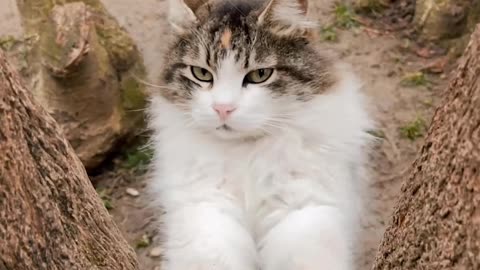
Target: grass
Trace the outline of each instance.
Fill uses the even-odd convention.
[[[385,139],[386,137],[386,136],[383,130],[378,129],[376,130],[368,130],[367,133],[377,138],[381,139]]]
[[[407,74],[402,78],[401,83],[402,86],[411,87],[428,86],[430,82],[428,80],[425,74],[424,73],[419,71],[420,72],[416,72]]]
[[[426,130],[426,124],[424,119],[420,117],[417,117],[416,119],[408,123],[401,127],[400,128],[400,133],[403,137],[413,141],[423,136]]]
[[[141,168],[147,166],[151,161],[153,157],[153,149],[143,146],[141,146],[131,150],[127,150],[126,154],[125,155],[125,160],[124,167],[128,169]]]
[[[110,194],[109,193],[106,189],[99,189],[97,190],[96,190],[104,205],[107,210],[112,210],[114,207],[113,203],[112,203]]]
[[[337,3],[335,6],[334,10],[335,22],[335,26],[346,29],[350,29],[350,28],[358,26],[358,22],[355,18],[355,13],[351,7],[344,3]]]
[[[337,30],[338,28],[345,29],[349,29],[358,26],[358,22],[355,18],[355,13],[352,8],[348,5],[342,2],[337,2],[334,7],[333,14],[333,22],[325,26],[320,29],[320,36],[323,41],[334,42],[338,41],[338,35]]]
[[[327,41],[334,42],[338,40],[338,35],[336,29],[333,25],[328,26],[324,27],[323,27],[320,32],[320,37],[321,35],[322,40]]]

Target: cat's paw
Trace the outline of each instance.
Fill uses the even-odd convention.
[[[214,260],[205,258],[200,260],[190,260],[188,261],[182,260],[165,261],[162,266],[161,270],[260,270],[256,266],[252,266],[246,263],[242,262],[236,262],[226,259],[226,258]]]
[[[339,261],[339,260],[335,262],[331,260],[323,260],[325,261],[320,261],[317,263],[294,263],[293,267],[288,269],[289,270],[353,270],[349,267],[348,267],[346,263]]]
[[[290,258],[280,258],[274,263],[268,265],[264,265],[259,269],[264,270],[354,270],[348,264],[341,260],[324,257],[320,255],[314,260],[310,259],[312,258],[302,260],[301,258],[297,260]]]

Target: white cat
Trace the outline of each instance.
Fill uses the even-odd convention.
[[[152,95],[150,110],[150,123],[154,133],[155,158],[150,189],[167,214],[162,215],[165,253],[162,270],[315,270],[355,270],[352,259],[361,212],[364,181],[363,170],[367,157],[369,135],[365,132],[372,127],[364,99],[359,92],[360,84],[353,76],[319,51],[313,41],[314,24],[306,18],[307,4],[306,0],[233,1],[171,0],[171,20],[175,30],[172,44],[166,54],[161,89]]]

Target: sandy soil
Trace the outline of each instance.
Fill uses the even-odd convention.
[[[430,86],[410,87],[402,86],[401,82],[406,74],[416,71],[433,60],[414,56],[406,42],[395,35],[364,26],[360,26],[347,30],[338,30],[338,42],[323,42],[324,46],[352,66],[365,83],[365,91],[371,99],[372,109],[379,124],[378,133],[382,134],[371,156],[371,181],[370,186],[372,198],[368,206],[370,211],[363,224],[362,247],[358,257],[358,270],[368,270],[400,190],[401,182],[406,176],[406,172],[414,158],[417,150],[422,142],[422,138],[412,141],[401,136],[400,128],[420,116],[428,123],[446,80],[436,76],[429,76]],[[127,239],[137,252],[143,270],[158,269],[160,257],[151,254],[159,245],[160,240],[157,235],[158,219],[162,214],[149,207],[149,201],[145,189],[145,177],[143,173],[124,169],[116,169],[94,177],[102,188],[108,188],[114,206],[111,213]],[[150,73],[150,81],[155,81],[155,75],[161,65],[162,39],[165,34],[166,0],[102,0],[110,11],[131,34],[144,54],[146,65]],[[0,0],[0,37],[8,34],[16,36],[22,35],[14,0]],[[317,17],[324,26],[333,20],[332,14],[333,0],[311,0],[312,15]],[[132,196],[125,193],[126,188],[134,188],[140,192],[139,196]],[[149,240],[142,244],[142,237]]]

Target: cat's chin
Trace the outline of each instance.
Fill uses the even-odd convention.
[[[265,136],[265,134],[258,132],[249,132],[237,130],[229,126],[225,125],[221,126],[216,128],[216,129],[209,132],[211,135],[223,140],[256,140]]]

